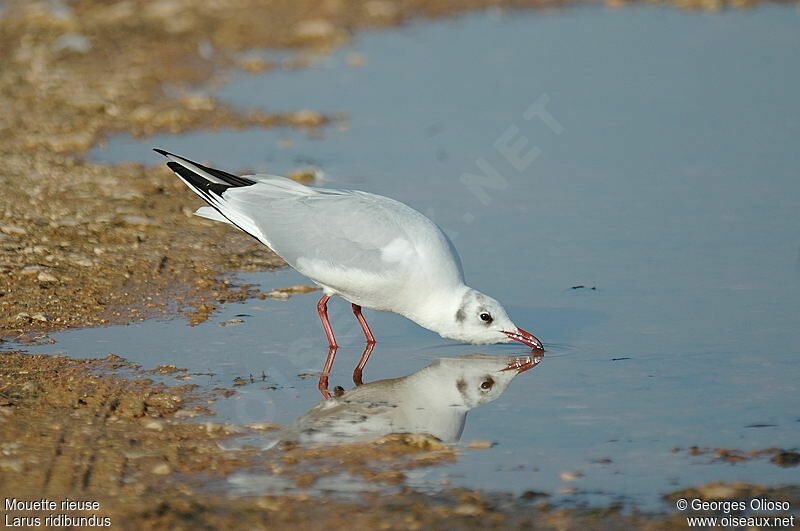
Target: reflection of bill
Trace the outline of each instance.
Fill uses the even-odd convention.
[[[455,442],[461,437],[468,411],[480,405],[493,401],[502,394],[517,375],[534,367],[542,360],[541,354],[514,358],[473,354],[456,358],[443,358],[416,372],[404,377],[381,380],[359,386],[336,397],[323,401],[277,435],[276,441],[296,441],[302,443],[330,443],[370,439],[393,433],[427,433],[447,442]]]

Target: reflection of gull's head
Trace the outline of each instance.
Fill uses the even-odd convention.
[[[502,358],[477,354],[458,358],[443,358],[415,374],[421,373],[419,379],[421,385],[425,386],[434,403],[453,408],[462,408],[469,410],[492,401],[499,397],[507,388],[516,375],[537,363],[532,357],[520,358]]]
[[[321,402],[280,434],[283,440],[294,440],[303,443],[328,443],[369,439],[392,433],[428,433],[444,441],[458,441],[463,430],[466,414],[470,409],[494,400],[502,394],[516,375],[537,365],[542,360],[541,356],[529,356],[514,358],[474,354],[455,358],[443,358],[416,372],[404,377],[377,381],[357,387],[335,398]]]

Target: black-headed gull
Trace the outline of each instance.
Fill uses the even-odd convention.
[[[317,306],[330,348],[324,372],[329,372],[337,346],[327,314],[327,300],[335,294],[349,301],[369,345],[376,341],[361,311],[361,307],[398,313],[445,338],[476,344],[489,344],[514,340],[536,349],[543,349],[542,344],[535,336],[515,325],[499,302],[465,284],[460,260],[452,243],[434,222],[401,202],[382,196],[360,191],[309,187],[283,177],[264,175],[237,176],[199,164],[162,150],[155,149],[170,160],[167,164],[187,186],[210,205],[196,210],[195,215],[233,225],[266,245],[295,269],[323,288],[324,294]],[[366,363],[369,348],[362,357],[359,367]]]
[[[457,442],[461,436],[468,411],[498,398],[507,388],[515,376],[534,367],[542,360],[542,356],[508,357],[474,354],[455,358],[441,358],[432,364],[405,377],[381,380],[361,385],[332,399],[323,401],[282,431],[277,433],[271,446],[277,441],[296,441],[304,444],[349,442],[372,439],[392,433],[424,433],[432,435],[445,442]]]

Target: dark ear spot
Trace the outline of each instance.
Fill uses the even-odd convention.
[[[459,309],[455,314],[455,318],[457,322],[463,322],[466,317],[466,315],[463,309]]]
[[[463,379],[458,379],[456,383],[456,386],[458,390],[462,396],[466,397],[467,384],[465,380]]]

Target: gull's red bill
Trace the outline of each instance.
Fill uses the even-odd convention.
[[[502,370],[515,370],[518,374],[531,369],[539,364],[542,360],[544,356],[542,351],[534,355],[521,357],[511,358],[506,367]]]
[[[542,343],[532,334],[520,328],[518,328],[516,332],[506,331],[502,331],[511,339],[520,342],[530,347],[535,349],[544,351]]]

